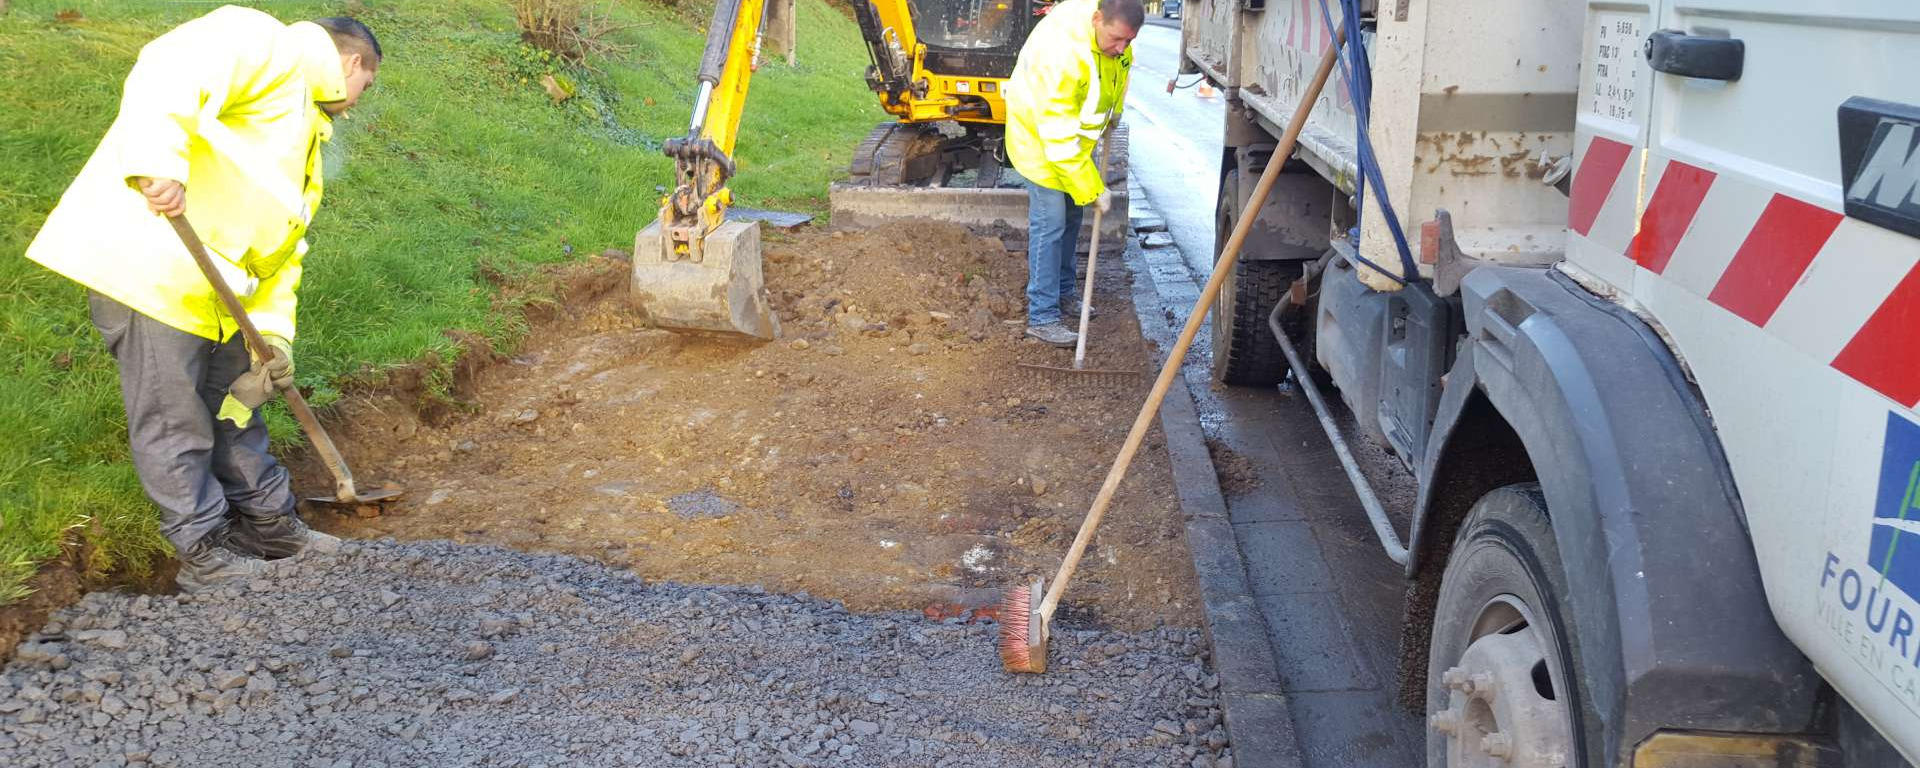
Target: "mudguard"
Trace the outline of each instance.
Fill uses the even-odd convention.
[[[1708,414],[1669,349],[1645,322],[1551,270],[1486,266],[1471,273],[1461,284],[1468,333],[1446,383],[1421,472],[1421,493],[1411,533],[1408,576],[1436,584],[1461,513],[1459,500],[1447,500],[1455,474],[1442,468],[1472,465],[1477,431],[1474,414],[1496,411],[1517,437],[1547,498],[1554,532],[1577,603],[1568,608],[1599,726],[1588,737],[1600,740],[1612,764],[1626,764],[1634,746],[1660,728],[1743,732],[1805,732],[1815,728],[1815,699],[1823,683],[1809,662],[1782,634],[1768,609],[1738,495]]]

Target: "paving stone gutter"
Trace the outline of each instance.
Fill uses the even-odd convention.
[[[1222,705],[1237,768],[1282,768],[1302,765],[1302,757],[1264,618],[1258,607],[1192,398],[1183,375],[1175,381],[1159,412],[1185,522],[1185,531],[1205,608],[1206,630],[1215,669],[1220,676]],[[1176,339],[1200,292],[1177,248],[1142,249],[1137,239],[1127,252],[1126,264],[1134,272],[1134,302],[1145,338],[1159,349],[1161,358]],[[1145,203],[1146,195],[1135,193],[1133,215],[1144,236],[1166,226]]]

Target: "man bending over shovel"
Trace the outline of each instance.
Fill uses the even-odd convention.
[[[92,321],[118,364],[134,465],[181,563],[176,583],[188,593],[257,576],[268,559],[337,548],[339,539],[309,530],[296,515],[288,471],[272,457],[259,409],[293,374],[291,347],[305,232],[322,194],[320,144],[330,139],[332,118],[352,107],[374,78],[382,53],[373,33],[358,21],[340,17],[287,25],[260,11],[225,6],[166,33],[144,47],[126,80],[118,117],[27,250],[27,257],[87,287]],[[266,363],[253,362],[235,324],[166,219],[192,211],[196,231],[272,349]]]

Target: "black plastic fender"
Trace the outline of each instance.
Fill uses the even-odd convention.
[[[1436,583],[1459,520],[1449,493],[1481,494],[1447,468],[1488,463],[1462,459],[1478,449],[1474,413],[1495,410],[1524,448],[1524,457],[1544,491],[1576,604],[1568,607],[1594,710],[1588,742],[1603,749],[1609,764],[1625,764],[1634,746],[1660,728],[1745,732],[1804,732],[1813,729],[1821,677],[1781,632],[1768,608],[1736,488],[1706,410],[1669,349],[1648,325],[1626,310],[1591,294],[1555,270],[1487,266],[1471,273],[1461,284],[1467,332],[1446,382],[1421,471],[1421,492],[1410,536],[1409,578]],[[1508,483],[1513,466],[1475,470]],[[1425,631],[1410,603],[1409,632]]]

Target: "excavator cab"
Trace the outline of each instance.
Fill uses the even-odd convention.
[[[872,60],[865,79],[895,121],[878,126],[855,153],[850,169],[853,183],[869,186],[946,186],[958,182],[980,187],[998,187],[1006,159],[1002,145],[1006,116],[1003,89],[1035,20],[1033,0],[876,0],[856,4],[856,15]]]
[[[949,98],[963,107],[998,103],[997,95],[991,103],[984,96],[997,93],[998,82],[1010,77],[1019,53],[1034,23],[1030,0],[904,0],[912,15],[912,23],[917,40],[926,47],[919,64],[929,79],[927,93],[918,99],[933,104]],[[964,108],[949,113],[954,119],[1005,119],[1002,111],[971,112]],[[982,93],[977,86],[983,83],[991,87]]]

